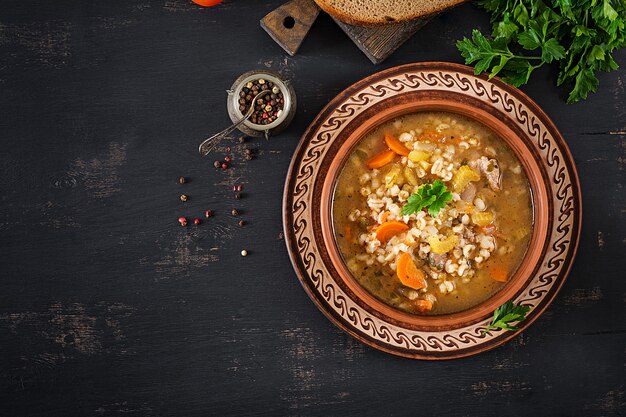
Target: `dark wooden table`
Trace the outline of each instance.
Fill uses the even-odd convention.
[[[524,89],[551,116],[569,143],[579,170],[584,199],[582,240],[573,270],[554,303],[533,326],[505,345],[475,357],[438,363],[401,359],[366,347],[334,327],[315,307],[298,283],[281,240],[281,195],[290,156],[307,124],[338,91],[377,70],[413,61],[462,61],[453,43],[475,27],[488,28],[487,15],[468,4],[434,19],[382,66],[373,66],[328,17],[322,14],[296,57],[288,57],[257,24],[260,18],[282,1],[232,0],[214,9],[201,9],[187,0],[132,0],[84,1],[3,0],[0,15],[0,416],[150,416],[235,415],[292,416],[477,415],[614,416],[626,414],[625,248],[626,50],[616,55],[622,69],[600,76],[600,91],[581,104],[565,105],[565,91],[554,88],[556,69],[542,69]],[[268,141],[225,142],[215,155],[223,157],[229,145],[234,160],[227,171],[213,169],[213,160],[199,158],[196,148],[201,139],[228,124],[224,92],[241,72],[256,68],[275,69],[294,82],[300,104],[289,131]],[[216,216],[200,226],[179,227],[178,216],[199,217],[209,208]],[[235,201],[230,185],[244,184],[243,198]],[[229,212],[236,207],[247,224],[240,228]],[[253,161],[242,161],[247,146],[255,151]],[[186,185],[176,183],[181,174],[191,179]],[[185,205],[178,200],[181,192],[191,196]]]

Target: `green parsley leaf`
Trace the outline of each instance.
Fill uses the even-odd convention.
[[[529,18],[528,12],[526,7],[524,6],[523,2],[519,2],[513,9],[513,15],[515,20],[523,26],[525,26],[528,24]]]
[[[510,13],[505,13],[503,17],[502,21],[496,23],[493,27],[493,33],[494,39],[504,39],[508,42],[519,32],[519,28],[510,18]]]
[[[603,14],[607,19],[612,20],[616,19],[618,16],[617,12],[615,10],[611,5],[609,1],[610,0],[604,0],[603,3]]]
[[[588,94],[596,91],[599,83],[599,81],[595,76],[591,69],[584,69],[578,73],[575,80],[575,84],[574,88],[571,92],[567,100],[568,103],[576,102],[576,101],[587,98]]]
[[[517,40],[520,45],[525,49],[530,50],[535,50],[541,46],[541,41],[537,32],[534,29],[530,28],[528,30],[519,34]]]
[[[529,61],[521,59],[512,59],[506,66],[506,70],[502,72],[502,77],[504,81],[508,83],[517,87],[526,83],[528,80],[532,72],[536,68]]]
[[[525,319],[526,315],[530,310],[530,307],[521,305],[515,306],[511,300],[509,300],[495,310],[492,321],[487,328],[483,330],[483,334],[494,328],[501,328],[505,330],[513,331],[518,330],[518,327],[512,325],[510,323],[519,322]]]
[[[401,211],[401,215],[409,215],[418,212],[424,208],[427,208],[428,212],[432,217],[436,217],[438,214],[452,198],[452,193],[447,190],[447,188],[441,180],[437,180],[430,184],[426,184],[420,187],[417,192],[413,194],[408,198],[408,202],[403,207]]]
[[[506,41],[504,38],[493,41],[490,41],[481,34],[478,30],[474,30],[472,34],[472,39],[465,38],[457,43],[457,47],[460,51],[468,64],[475,62],[475,74],[480,74],[490,67],[494,58],[500,57],[499,63],[495,66],[490,75],[492,77],[498,74],[500,67],[505,65],[507,61],[514,56],[506,47]]]
[[[605,58],[605,53],[603,48],[599,45],[594,45],[592,49],[589,54],[589,59],[591,59],[599,61],[603,61]]]
[[[565,49],[558,42],[555,38],[550,38],[542,44],[542,58],[545,63],[550,63],[554,60],[559,60],[565,57]]]

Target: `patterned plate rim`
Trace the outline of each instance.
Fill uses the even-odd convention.
[[[283,225],[286,245],[293,267],[303,288],[324,315],[342,330],[366,344],[392,354],[411,358],[433,360],[450,359],[473,355],[496,347],[510,339],[534,322],[552,302],[570,271],[578,247],[582,218],[582,205],[579,179],[571,153],[563,137],[545,112],[524,93],[496,78],[488,80],[486,76],[475,76],[471,68],[458,64],[442,62],[426,62],[402,65],[376,73],[349,86],[330,101],[316,117],[304,133],[293,155],[285,182],[283,200]],[[458,87],[463,91],[473,90],[474,96],[484,100],[485,95],[491,100],[490,104],[514,113],[521,128],[525,128],[551,169],[551,198],[555,200],[555,193],[562,197],[560,205],[555,203],[555,217],[564,218],[556,222],[547,240],[551,247],[542,260],[550,259],[548,270],[537,274],[515,301],[533,307],[528,317],[519,325],[520,329],[514,332],[497,329],[481,334],[489,319],[452,331],[429,332],[406,329],[383,321],[357,306],[345,295],[325,269],[322,259],[316,260],[315,255],[309,252],[303,258],[301,251],[315,245],[310,238],[298,239],[297,233],[302,237],[312,226],[298,223],[298,229],[294,228],[294,201],[297,194],[296,210],[306,210],[307,191],[305,181],[315,179],[311,167],[299,181],[297,169],[302,168],[303,158],[318,130],[331,120],[330,128],[340,129],[341,123],[338,117],[330,118],[342,106],[347,109],[349,104],[363,108],[370,102],[363,99],[368,95],[373,96],[388,88],[398,94],[405,86],[409,89],[448,88]],[[315,278],[329,281],[316,284],[306,267],[315,268]],[[321,159],[322,150],[316,149],[312,156]],[[332,143],[332,134],[329,140],[318,147]],[[360,101],[353,100],[358,95]]]

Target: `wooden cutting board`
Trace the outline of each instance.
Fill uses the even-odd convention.
[[[313,0],[291,0],[265,16],[260,23],[264,30],[287,52],[291,55],[295,55],[300,46],[318,15],[320,10]],[[340,21],[333,17],[336,23],[371,61],[375,64],[380,64],[430,20],[428,19],[419,19],[407,22],[367,28],[350,25]]]
[[[333,19],[338,25],[359,48],[374,64],[379,64],[385,60],[430,20],[428,19],[417,19],[412,21],[387,25],[381,27],[369,28],[354,26],[344,23],[333,17]]]

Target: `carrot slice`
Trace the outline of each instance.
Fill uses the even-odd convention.
[[[490,268],[489,269],[489,273],[491,277],[494,281],[501,282],[507,282],[508,274],[507,269],[502,265],[495,265]]]
[[[384,140],[388,147],[393,151],[399,155],[404,156],[408,156],[410,150],[398,139],[394,136],[388,133],[385,133]]]
[[[425,313],[431,311],[433,307],[433,303],[432,302],[428,300],[417,299],[413,301],[413,304],[418,312]]]
[[[352,238],[352,230],[350,226],[346,225],[344,229],[344,235],[346,239],[350,241]]]
[[[395,152],[391,150],[386,150],[376,155],[367,161],[366,164],[369,169],[373,169],[382,167],[393,161],[396,156]]]
[[[410,254],[403,252],[399,257],[396,266],[396,272],[402,284],[410,288],[419,289],[426,287],[425,274],[422,270],[417,268]]]
[[[389,221],[384,223],[377,227],[376,232],[376,238],[382,243],[386,243],[390,239],[397,234],[408,230],[409,226],[403,222],[395,221]]]
[[[493,235],[496,230],[496,229],[495,225],[491,224],[490,225],[478,227],[478,231],[484,234],[489,235]]]

